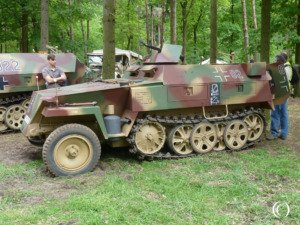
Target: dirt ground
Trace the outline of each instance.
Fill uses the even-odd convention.
[[[77,191],[78,187],[69,184],[68,180],[58,179],[52,179],[50,174],[46,170],[45,166],[41,166],[35,173],[35,176],[38,181],[31,183],[25,182],[24,179],[19,179],[17,175],[3,181],[0,181],[0,198],[8,191],[17,189],[42,191],[45,195],[35,196],[31,196],[27,198],[22,198],[22,204],[29,204],[41,202],[46,196],[58,197],[60,198],[65,197]],[[35,160],[42,160],[41,152],[42,148],[31,145],[23,135],[22,133],[10,133],[0,135],[0,161],[2,165],[10,166],[25,163],[31,162]],[[264,140],[256,145],[256,147],[268,149],[271,154],[278,145],[285,145],[298,154],[300,154],[300,98],[296,99],[290,99],[289,104],[290,132],[288,137],[285,141],[278,139],[279,140],[270,141]],[[100,164],[90,176],[80,176],[78,179],[79,183],[84,185],[92,179],[95,179],[103,174],[107,170],[109,170],[109,166],[105,162],[105,156]],[[119,154],[124,155],[124,153],[117,153],[114,151],[109,151],[110,153],[105,154],[111,154],[123,158]],[[58,189],[67,191],[56,192]],[[132,157],[126,153],[125,153],[128,157]]]

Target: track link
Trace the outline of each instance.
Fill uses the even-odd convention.
[[[0,106],[7,107],[9,107],[11,105],[18,104],[23,101],[27,99],[30,99],[31,95],[31,91],[30,93],[19,94],[17,95],[5,98],[0,98]],[[6,130],[2,131],[0,131],[0,135],[14,132],[18,132],[18,131],[7,128]]]
[[[148,114],[136,120],[136,121],[127,140],[131,147],[129,151],[133,154],[137,155],[138,159],[145,159],[149,160],[160,159],[158,160],[167,159],[177,159],[193,157],[197,156],[199,154],[193,153],[186,155],[177,155],[170,150],[168,148],[166,145],[157,153],[149,155],[143,154],[139,151],[137,149],[134,138],[139,126],[145,122],[157,122],[161,123],[164,127],[171,127],[182,124],[193,125],[193,126],[201,122],[208,121],[213,124],[218,123],[224,123],[226,126],[230,121],[238,119],[242,120],[249,115],[254,114],[258,114],[263,120],[264,128],[263,133],[260,138],[254,141],[248,142],[240,149],[235,151],[243,150],[253,146],[256,143],[261,141],[264,135],[266,126],[267,126],[266,120],[262,108],[249,108],[231,113],[225,118],[211,119],[208,120],[200,115],[188,116],[166,116],[152,115]],[[227,148],[224,150],[229,152],[234,151]]]

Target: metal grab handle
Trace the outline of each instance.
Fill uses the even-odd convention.
[[[229,106],[225,105],[226,111],[226,115],[222,116],[207,117],[205,111],[205,106],[202,107],[203,113],[204,118],[208,120],[217,119],[222,119],[227,117],[228,115],[228,107]]]

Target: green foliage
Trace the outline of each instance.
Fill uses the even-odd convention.
[[[57,46],[60,50],[74,52],[80,59],[84,59],[85,50],[90,51],[103,48],[102,21],[103,10],[102,1],[71,1],[71,6],[67,0],[54,0],[49,2],[49,27],[50,45]],[[218,0],[218,57],[229,62],[228,55],[232,49],[236,54],[236,62],[242,62],[244,55],[248,53],[252,56],[255,52],[259,52],[261,12],[261,0],[256,0],[256,10],[258,30],[254,30],[253,23],[251,1],[246,1],[250,44],[249,52],[245,52],[243,46],[243,34],[241,0]],[[29,19],[28,25],[29,31],[29,50],[38,50],[40,43],[40,1],[36,0],[22,0],[10,1],[0,0],[0,19],[1,23],[0,42],[2,46],[2,51],[11,52],[19,52],[20,28],[21,14],[25,9],[28,13]],[[145,55],[147,50],[140,47],[138,43],[140,39],[146,41],[146,35],[145,0],[118,0],[116,7],[116,48],[127,48]],[[296,32],[297,12],[298,1],[292,0],[283,1],[276,0],[272,2],[271,23],[271,58],[283,49],[295,54],[295,45],[300,39]],[[208,58],[210,47],[210,0],[196,1],[188,14],[187,47],[187,63],[198,63],[201,57]],[[182,45],[182,14],[179,0],[177,3],[177,43]],[[164,41],[168,43],[170,39],[170,14],[169,1],[166,1],[166,13],[164,35]],[[149,8],[161,7],[162,1],[158,0],[148,0]],[[148,22],[156,24],[160,22],[157,16]],[[90,26],[89,38],[87,41],[87,23],[88,19]],[[73,39],[69,31],[72,27],[74,31]],[[85,24],[83,36],[81,23]]]

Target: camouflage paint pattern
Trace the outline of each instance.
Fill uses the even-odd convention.
[[[94,130],[102,141],[117,137],[127,137],[136,119],[142,114],[152,112],[158,114],[178,115],[183,114],[202,114],[203,108],[210,111],[221,108],[226,105],[230,108],[242,108],[248,106],[255,106],[267,109],[273,108],[274,98],[286,98],[289,93],[285,80],[281,78],[281,65],[274,64],[268,65],[264,63],[221,65],[178,65],[181,50],[180,46],[166,45],[161,52],[153,56],[152,60],[158,60],[129,68],[123,80],[106,80],[101,82],[85,83],[61,88],[38,91],[33,94],[22,131],[26,137],[46,136],[59,126],[69,123],[78,123],[88,126]],[[111,106],[115,109],[113,114],[131,119],[131,123],[123,125],[121,134],[108,134],[102,118],[109,114],[106,109]],[[272,76],[274,81],[275,89],[271,89],[270,84]],[[271,77],[268,70],[272,70]]]

